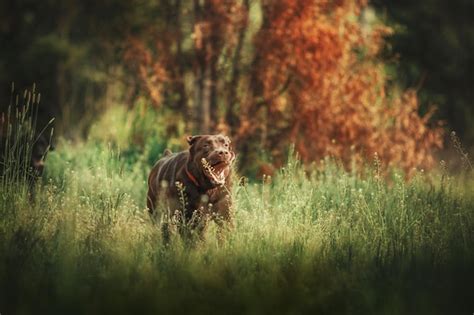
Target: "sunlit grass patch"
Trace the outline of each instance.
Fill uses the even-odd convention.
[[[24,195],[3,189],[0,207],[0,303],[6,311],[59,313],[150,312],[207,313],[211,311],[245,313],[332,312],[341,313],[443,313],[447,310],[466,310],[469,306],[473,258],[474,194],[466,178],[451,177],[442,172],[419,172],[409,181],[396,172],[388,179],[378,176],[376,165],[361,172],[347,172],[334,161],[326,160],[324,168],[313,169],[304,167],[292,155],[286,166],[273,177],[233,188],[236,225],[221,245],[217,242],[215,226],[211,225],[205,241],[189,247],[177,235],[168,246],[164,246],[157,226],[152,223],[145,209],[146,178],[150,165],[141,158],[130,164],[117,148],[99,141],[75,143],[60,140],[57,150],[48,157],[47,170],[33,204]],[[445,287],[453,288],[447,294]]]

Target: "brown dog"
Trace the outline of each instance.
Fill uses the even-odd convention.
[[[163,237],[165,241],[169,241],[169,222],[175,221],[181,234],[196,230],[201,237],[206,226],[207,218],[212,218],[218,224],[220,233],[226,223],[232,227],[231,198],[231,177],[232,165],[235,159],[235,154],[231,148],[231,142],[228,137],[220,135],[199,135],[188,137],[189,150],[177,153],[165,150],[164,155],[151,170],[148,180],[147,206],[152,217],[156,219],[161,216]]]

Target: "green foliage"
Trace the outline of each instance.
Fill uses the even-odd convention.
[[[141,4],[145,1],[130,1],[115,0],[96,2],[84,1],[74,1],[60,2],[53,0],[46,0],[39,2],[29,0],[1,1],[0,6],[0,44],[3,48],[0,53],[0,99],[8,99],[9,91],[2,89],[14,80],[21,89],[34,83],[38,83],[45,96],[43,110],[38,116],[42,123],[47,122],[52,117],[61,117],[57,126],[63,134],[76,136],[79,130],[71,130],[71,122],[78,129],[87,129],[78,122],[86,125],[90,123],[94,114],[102,108],[104,94],[109,97],[123,94],[123,87],[117,88],[111,81],[117,75],[115,66],[121,61],[121,44],[129,31],[136,26],[150,21],[150,15],[156,13],[156,9],[143,14],[147,8]],[[4,104],[0,104],[0,112],[4,111]],[[146,1],[148,6],[153,1]]]
[[[446,120],[450,128],[460,133],[463,139],[471,145],[474,140],[474,128],[472,128],[472,119],[474,119],[472,84],[472,68],[474,64],[474,58],[472,52],[474,48],[474,26],[472,16],[474,9],[474,2],[467,0],[444,1],[440,0],[408,1],[396,1],[374,0],[373,5],[386,16],[391,25],[395,26],[395,33],[389,40],[390,56],[396,54],[400,60],[394,66],[397,80],[404,86],[413,87],[420,87],[419,94],[421,102],[425,109],[434,104],[439,107],[439,116]]]
[[[45,155],[49,149],[49,145],[44,147],[41,152],[35,152],[34,147],[40,141],[40,137],[44,137],[50,143],[53,131],[50,127],[53,120],[44,126],[37,127],[37,116],[41,95],[37,92],[34,84],[31,91],[25,90],[20,103],[20,96],[16,95],[14,99],[14,85],[12,83],[10,103],[6,112],[1,114],[0,119],[0,181],[5,189],[17,192],[26,193],[26,186],[32,184],[37,176],[37,171],[31,163],[33,157],[39,159],[38,153]]]
[[[174,151],[178,151],[182,149],[185,142],[184,123],[171,111],[164,109],[158,111],[150,107],[143,101],[139,101],[133,109],[129,110],[124,107],[113,107],[104,113],[97,122],[92,125],[89,134],[89,140],[95,143],[102,144],[106,143],[119,150],[122,158],[127,165],[131,167],[139,161],[145,163],[145,165],[152,166],[161,155],[166,148]]]
[[[175,237],[167,248],[162,243],[158,227],[152,225],[145,208],[146,176],[149,169],[146,149],[133,160],[119,152],[120,137],[130,137],[133,133],[119,132],[107,139],[99,140],[99,129],[108,125],[102,120],[87,142],[75,144],[64,141],[48,157],[46,175],[32,205],[24,196],[7,189],[9,182],[0,186],[0,308],[6,313],[153,313],[302,313],[406,313],[439,314],[471,311],[473,266],[474,193],[472,175],[462,181],[444,174],[419,172],[409,183],[396,173],[388,184],[380,176],[379,161],[360,175],[346,172],[334,162],[326,160],[323,167],[308,173],[294,156],[274,178],[265,178],[263,182],[234,187],[236,226],[221,246],[217,244],[215,229],[211,227],[206,241],[190,248]],[[119,110],[108,114],[124,120]]]

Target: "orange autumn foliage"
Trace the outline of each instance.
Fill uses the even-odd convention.
[[[165,65],[165,54],[158,55],[154,55],[151,50],[147,48],[143,42],[133,38],[128,38],[128,46],[124,55],[124,59],[127,63],[128,67],[132,69],[136,75],[139,83],[140,81],[141,88],[147,95],[155,106],[157,106],[161,103],[164,83],[169,80],[169,74]],[[157,48],[162,48],[161,43],[157,43]]]
[[[390,85],[379,52],[383,48],[385,39],[392,31],[379,22],[369,23],[362,18],[367,5],[366,1],[340,0],[263,0],[252,3],[259,5],[259,10],[250,15],[251,6],[248,0],[219,1],[215,0],[193,1],[183,1],[172,15],[178,17],[175,23],[142,39],[131,37],[124,58],[146,94],[156,105],[176,106],[172,96],[177,94],[182,102],[176,111],[193,113],[196,122],[190,124],[189,132],[202,132],[203,122],[210,122],[210,130],[225,130],[232,135],[241,154],[241,162],[245,164],[259,163],[261,148],[271,154],[275,163],[279,165],[285,158],[289,147],[293,142],[304,162],[310,162],[329,156],[337,157],[348,167],[371,160],[376,152],[383,166],[402,168],[409,174],[414,167],[430,168],[434,163],[433,150],[442,147],[442,130],[440,125],[430,126],[430,113],[420,117],[417,95],[414,90],[400,91]],[[261,15],[261,21],[249,21],[257,15]],[[249,31],[249,25],[258,25],[258,29]],[[185,77],[190,81],[185,85]]]
[[[258,79],[261,84],[263,97],[269,100],[261,110],[266,111],[268,131],[279,121],[279,131],[267,132],[267,146],[274,148],[279,145],[281,152],[292,141],[303,159],[309,162],[329,155],[339,158],[348,166],[354,161],[361,162],[371,159],[376,151],[385,166],[395,166],[409,172],[415,167],[430,167],[434,163],[432,151],[442,145],[441,128],[428,128],[430,114],[420,117],[418,113],[418,101],[415,91],[398,92],[388,87],[383,63],[376,58],[385,37],[391,30],[383,26],[374,26],[368,31],[363,28],[358,18],[365,3],[352,1],[296,0],[281,1],[265,1],[263,6],[265,22],[255,41],[260,56],[258,66]],[[285,92],[277,97],[272,97],[290,78],[291,82]],[[250,122],[256,114],[246,116],[249,125],[261,124],[263,122]]]

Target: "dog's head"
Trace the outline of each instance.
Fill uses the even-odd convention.
[[[33,145],[32,149],[30,162],[30,166],[36,175],[41,176],[43,172],[44,168],[44,163],[48,152],[54,150],[54,148],[52,145],[44,135],[40,135],[36,141]]]
[[[230,173],[232,164],[235,159],[235,154],[231,147],[231,141],[227,136],[219,135],[198,135],[196,136],[189,136],[187,140],[189,144],[190,160],[194,167],[199,171],[214,185],[221,185],[225,184],[226,180]]]

